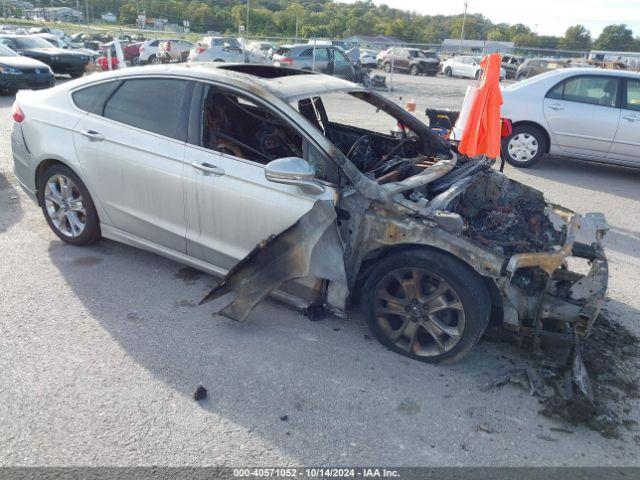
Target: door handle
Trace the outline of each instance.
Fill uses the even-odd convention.
[[[205,162],[193,162],[192,165],[196,169],[208,174],[216,176],[223,176],[225,173],[224,169],[221,168],[209,163]]]
[[[633,115],[629,114],[631,115],[624,115],[622,118],[628,121],[633,122],[640,121],[640,116],[636,115]]]
[[[80,131],[80,133],[91,142],[98,142],[104,140],[104,135],[100,133],[93,130],[85,129]]]
[[[548,108],[553,110],[556,111],[564,110],[565,108],[565,107],[559,104],[554,104],[552,105],[548,105]]]

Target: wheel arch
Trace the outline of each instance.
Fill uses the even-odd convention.
[[[64,166],[72,170],[77,175],[82,178],[80,174],[73,167],[67,163],[59,159],[55,158],[48,158],[40,161],[36,167],[34,177],[34,184],[36,187],[36,196],[38,205],[42,206],[42,200],[40,197],[40,179],[41,175],[45,172],[45,170],[54,165],[59,164]]]
[[[519,126],[529,126],[534,127],[538,129],[542,132],[545,137],[546,143],[546,147],[544,153],[549,153],[550,149],[551,141],[550,135],[546,128],[534,121],[525,120],[521,121],[514,122],[512,126],[514,129]]]
[[[376,263],[389,255],[398,253],[414,251],[431,252],[435,252],[445,255],[462,263],[468,267],[486,286],[490,294],[491,313],[490,320],[490,324],[498,324],[502,322],[503,314],[503,308],[502,297],[495,282],[489,277],[482,275],[471,265],[462,258],[445,249],[429,245],[414,243],[405,243],[403,244],[387,245],[371,250],[364,255],[358,267],[358,271],[355,277],[354,284],[352,290],[352,301],[359,302],[362,295],[362,289],[369,273]]]
[[[50,167],[54,165],[61,165],[69,169],[81,180],[88,192],[95,207],[96,207],[98,217],[102,222],[102,219],[107,218],[106,212],[102,209],[101,201],[92,194],[92,189],[81,171],[74,165],[59,158],[52,157],[50,158],[46,158],[39,161],[35,169],[34,177],[36,189],[36,197],[38,205],[42,207],[42,200],[40,197],[39,187],[40,185],[39,180],[41,175]]]

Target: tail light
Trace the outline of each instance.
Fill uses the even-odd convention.
[[[139,53],[143,53],[145,50],[145,48],[144,47],[140,47],[139,49]]]
[[[508,119],[501,119],[501,137],[504,138],[508,137],[512,134],[513,130],[512,121]]]
[[[13,120],[19,123],[20,123],[26,118],[25,115],[18,105],[17,101],[15,101],[12,106],[11,112]]]
[[[203,53],[206,49],[206,47],[200,46],[199,45],[196,49],[196,53],[199,54]]]
[[[288,57],[283,57],[277,60],[282,64],[282,63],[286,64],[290,64],[289,65],[293,63],[293,59]]]
[[[168,41],[167,40],[166,45],[165,51],[170,52],[171,50],[171,43],[172,42]]]

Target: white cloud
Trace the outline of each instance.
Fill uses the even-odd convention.
[[[569,26],[581,23],[591,30],[592,36],[597,37],[606,25],[624,23],[634,30],[635,35],[640,36],[640,2],[636,0],[627,1],[585,0],[518,0],[508,2],[504,0],[468,0],[468,13],[481,13],[495,23],[524,23],[541,35],[562,35]],[[424,14],[434,15],[438,14],[449,15],[462,13],[464,8],[464,0],[433,1],[421,0],[374,0],[376,4],[385,3],[391,7],[409,10]]]

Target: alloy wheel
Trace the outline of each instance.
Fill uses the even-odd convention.
[[[518,133],[511,138],[508,143],[507,148],[509,156],[516,162],[525,162],[534,158],[538,154],[539,146],[537,139],[532,135],[528,133]]]
[[[377,322],[384,335],[396,346],[414,355],[427,357],[441,355],[453,349],[462,337],[465,327],[465,312],[460,298],[456,292],[444,279],[425,269],[419,268],[400,268],[387,273],[378,284],[374,302],[374,314]]]
[[[44,201],[47,214],[55,228],[63,235],[72,238],[79,237],[85,229],[87,220],[87,215],[82,196],[78,188],[71,178],[61,174],[55,174],[48,179],[45,185],[44,194]]]

